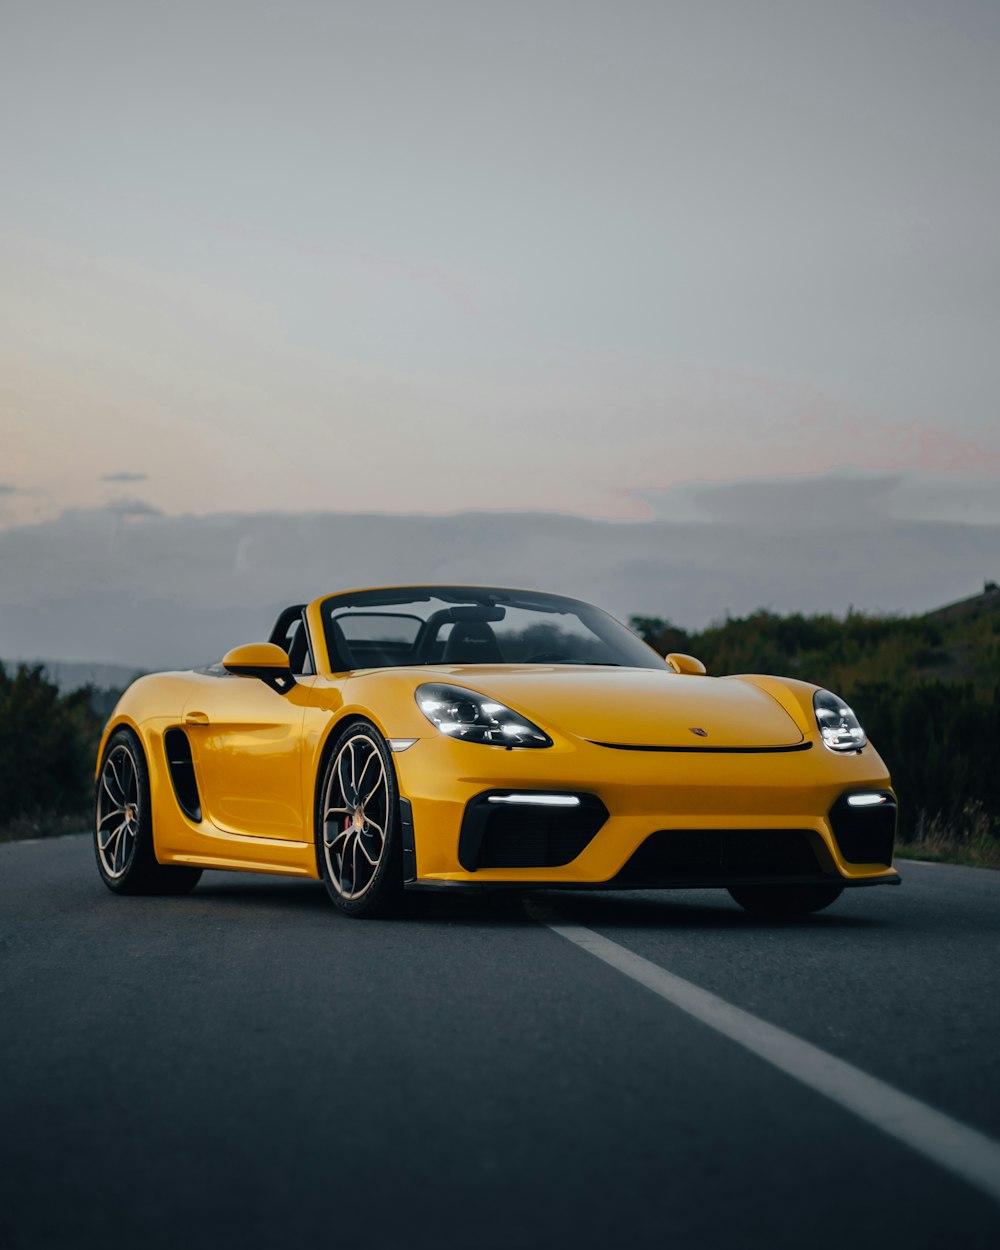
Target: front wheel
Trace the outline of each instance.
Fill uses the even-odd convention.
[[[100,876],[109,889],[118,894],[183,894],[195,888],[202,869],[158,864],[154,849],[149,776],[142,745],[134,732],[122,726],[111,735],[104,752],[96,786],[94,849]]]
[[[364,722],[352,724],[338,736],[328,759],[319,791],[316,837],[320,872],[330,898],[341,912],[354,917],[370,917],[389,914],[399,909],[403,894],[403,870],[397,786],[391,756],[385,741],[372,725]]]
[[[738,904],[751,914],[776,917],[805,915],[819,911],[831,905],[843,892],[843,886],[820,884],[739,886],[729,888],[730,895]]]

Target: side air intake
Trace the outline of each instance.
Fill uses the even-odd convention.
[[[173,728],[166,731],[164,740],[168,766],[176,798],[183,813],[191,820],[197,823],[202,821],[202,812],[190,745],[187,735],[180,728]]]

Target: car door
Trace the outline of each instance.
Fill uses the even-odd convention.
[[[230,675],[220,669],[196,675],[196,688],[183,709],[184,728],[190,742],[205,816],[219,829],[237,835],[304,842],[310,836],[305,829],[302,769],[302,729],[307,702],[315,677],[300,676],[288,694],[280,694],[257,678]]]

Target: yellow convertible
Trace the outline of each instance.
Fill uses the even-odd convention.
[[[100,877],[117,893],[182,893],[194,887],[204,868],[257,871],[321,879],[338,909],[351,916],[379,915],[399,905],[406,891],[503,888],[724,888],[749,911],[784,915],[819,911],[849,887],[899,883],[892,865],[897,806],[887,770],[849,707],[834,694],[798,680],[758,675],[714,678],[690,655],[659,656],[606,612],[578,600],[537,592],[470,586],[413,586],[332,594],[282,612],[268,642],[236,647],[216,667],[142,677],[126,691],[103,732],[96,775],[95,848]]]

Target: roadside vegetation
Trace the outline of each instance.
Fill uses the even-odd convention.
[[[114,702],[117,692],[102,692],[88,686],[64,695],[48,678],[42,665],[20,665],[9,670],[0,663],[0,840],[58,835],[89,828],[96,749],[110,703]]]
[[[748,672],[795,676],[835,691],[850,702],[891,771],[900,802],[899,855],[1000,868],[1000,589],[988,582],[983,595],[923,616],[890,618],[850,612],[847,617],[787,615],[761,611],[689,633],[658,617],[631,617],[631,626],[661,653],[676,651],[697,655],[714,675]],[[47,836],[89,828],[96,747],[102,727],[120,692],[86,687],[63,695],[40,666],[0,666],[0,840]]]

